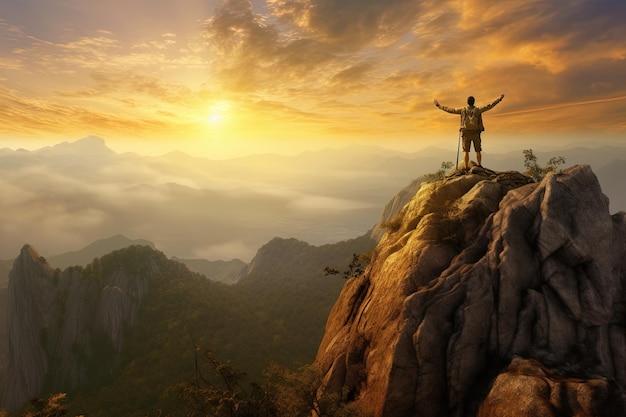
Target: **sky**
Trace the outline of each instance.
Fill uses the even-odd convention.
[[[626,131],[626,3],[622,0],[399,0],[110,0],[103,2],[79,0],[2,0],[0,10],[0,147],[29,149],[93,135],[103,137],[112,149],[154,155],[178,149],[200,156],[224,158],[252,153],[294,153],[338,144],[365,143],[412,151],[434,145],[456,146],[458,119],[433,107],[434,97],[447,106],[462,107],[470,94],[476,97],[477,105],[486,105],[503,93],[506,98],[485,116],[486,131],[483,138],[492,148],[535,141],[541,144],[622,142]]]

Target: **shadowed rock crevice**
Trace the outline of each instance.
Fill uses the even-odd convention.
[[[499,173],[474,167],[468,175],[452,175],[442,181],[422,186],[400,212],[400,226],[384,234],[373,254],[371,263],[364,275],[349,281],[331,314],[316,360],[330,382],[325,389],[355,391],[355,400],[376,416],[408,417],[475,416],[502,416],[504,408],[480,406],[483,398],[492,398],[502,392],[517,398],[528,394],[520,381],[528,376],[522,373],[494,378],[514,359],[529,360],[533,369],[567,380],[574,377],[582,381],[559,385],[537,380],[537,395],[547,392],[540,387],[548,383],[550,396],[536,404],[538,416],[572,415],[569,402],[577,404],[579,416],[599,416],[596,398],[617,402],[610,407],[622,407],[622,393],[615,387],[626,386],[624,320],[624,213],[609,215],[608,201],[590,167],[582,165],[546,177],[539,185],[518,173]],[[361,379],[341,379],[347,372],[336,359],[351,351],[363,351]],[[355,288],[367,286],[368,292],[362,300],[351,295]],[[589,389],[589,395],[576,396],[574,390]]]

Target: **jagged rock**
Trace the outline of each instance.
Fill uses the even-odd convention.
[[[406,204],[412,200],[416,193],[423,184],[430,181],[427,174],[413,181],[394,196],[387,204],[384,208],[379,220],[372,230],[370,235],[373,240],[380,241],[384,235],[387,228],[394,218]],[[478,176],[504,185],[508,188],[513,188],[533,182],[535,182],[530,178],[516,171],[498,172],[479,166],[470,161],[470,171],[472,175]],[[447,178],[449,179],[466,175],[464,170],[456,169],[447,174]]]
[[[589,378],[565,377],[543,367],[538,361],[518,358],[514,358],[510,365],[496,379],[487,397],[480,407],[478,417],[513,417],[522,416],[545,417],[575,416],[579,417],[590,416],[599,416],[614,417],[626,415],[626,409],[624,405],[623,394],[617,384],[604,378]]]
[[[137,246],[113,253],[94,262],[87,271],[80,268],[68,268],[62,272],[54,268],[29,245],[25,245],[16,259],[10,275],[7,312],[9,345],[7,381],[1,405],[10,409],[22,406],[27,401],[41,394],[44,383],[59,390],[73,389],[97,377],[111,372],[121,353],[124,330],[133,326],[143,298],[149,287],[149,278],[159,272],[159,257],[165,259],[164,254],[151,250],[143,251]],[[116,254],[131,253],[127,261],[115,259]]]
[[[10,408],[22,405],[24,401],[37,396],[42,389],[43,379],[48,367],[48,356],[42,342],[44,331],[50,324],[52,306],[54,302],[54,283],[55,271],[44,258],[39,255],[36,250],[29,245],[25,245],[14,262],[13,268],[9,275],[7,316],[9,341],[7,383],[3,404]]]
[[[391,221],[402,208],[407,203],[411,200],[423,182],[423,178],[421,177],[413,181],[394,196],[387,204],[384,208],[379,220],[370,233],[371,239],[378,241],[384,236],[386,229],[386,224]]]
[[[626,387],[626,339],[624,330],[625,212],[610,216],[607,201],[590,167],[582,165],[548,176],[539,184],[518,173],[498,173],[473,166],[469,174],[454,173],[443,181],[422,186],[414,198],[401,210],[398,228],[389,230],[374,251],[371,264],[362,276],[348,281],[329,318],[316,361],[325,376],[323,392],[343,395],[345,401],[356,401],[375,416],[410,417],[474,416],[496,375],[516,357],[535,360],[558,374],[592,380],[605,379]],[[590,382],[584,386],[600,390],[592,395],[602,395],[602,384]],[[621,407],[622,396],[612,395],[614,409]],[[493,393],[512,391],[513,384]]]

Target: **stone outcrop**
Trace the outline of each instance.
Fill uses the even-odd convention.
[[[605,378],[589,378],[567,377],[555,373],[541,365],[538,361],[518,358],[514,358],[510,365],[497,377],[488,395],[480,407],[478,417],[526,416],[541,417],[584,416],[593,416],[614,417],[626,415],[621,389],[615,381],[610,381]]]
[[[35,249],[27,245],[22,248],[20,255],[14,262],[13,268],[9,275],[7,315],[8,328],[7,332],[9,341],[7,383],[3,405],[10,407],[14,407],[22,405],[24,401],[37,396],[41,390],[44,376],[48,367],[48,355],[42,344],[42,333],[48,328],[50,323],[52,306],[54,302],[54,283],[55,271],[44,258],[39,256]]]
[[[123,332],[134,324],[143,298],[149,287],[149,277],[156,274],[165,257],[156,251],[133,247],[113,253],[95,261],[88,269],[78,268],[69,268],[63,271],[54,268],[29,245],[25,245],[16,259],[9,279],[7,316],[8,326],[8,371],[1,406],[9,409],[19,407],[27,401],[40,395],[46,385],[60,391],[75,388],[97,377],[111,372],[122,348]]]
[[[512,416],[525,407],[538,407],[545,411],[522,415],[545,416],[605,416],[602,410],[623,410],[624,399],[622,387],[626,387],[625,253],[626,225],[624,212],[610,216],[607,199],[590,167],[583,165],[549,175],[538,185],[517,172],[498,173],[474,167],[469,174],[455,173],[444,180],[422,186],[413,199],[401,210],[372,254],[372,261],[363,275],[348,281],[330,316],[316,361],[325,376],[322,392],[341,394],[346,402],[354,401],[377,417]],[[578,414],[557,414],[575,407]],[[508,402],[500,407],[504,396]]]
[[[395,195],[387,204],[384,208],[379,220],[372,230],[370,235],[373,240],[379,241],[384,235],[386,231],[385,225],[392,220],[399,211],[411,200],[422,184],[424,182],[422,176],[412,182]]]

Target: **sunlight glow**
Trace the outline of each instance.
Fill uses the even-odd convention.
[[[223,122],[227,115],[230,107],[230,102],[222,100],[220,100],[211,105],[208,112],[207,119],[209,123],[214,125]]]
[[[207,118],[209,122],[213,124],[217,124],[221,122],[222,121],[222,117],[220,114],[216,113],[211,113]]]

